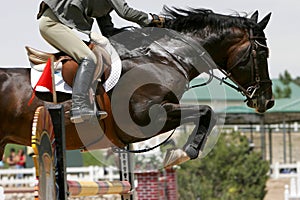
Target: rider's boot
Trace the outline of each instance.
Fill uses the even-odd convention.
[[[76,123],[80,123],[90,119],[95,116],[96,116],[101,119],[104,119],[107,115],[108,114],[104,111],[99,111],[95,112],[90,102],[89,94],[89,90],[91,86],[96,68],[96,65],[92,58],[84,58],[79,64],[79,65],[74,81],[73,85],[72,98],[72,108],[70,114],[70,118],[71,122]]]

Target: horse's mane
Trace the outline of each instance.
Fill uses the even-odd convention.
[[[184,31],[185,32],[191,32],[199,30],[204,28],[208,26],[212,31],[225,29],[233,27],[242,28],[242,29],[247,28],[254,28],[257,24],[252,20],[247,18],[247,15],[241,16],[237,13],[234,15],[224,15],[215,13],[211,10],[207,9],[193,9],[191,8],[186,10],[177,8],[171,8],[164,6],[163,10],[165,15],[167,19],[166,27],[176,30],[180,32]]]
[[[185,32],[192,33],[208,27],[208,32],[220,32],[229,28],[235,27],[243,29],[252,28],[258,24],[252,20],[247,18],[247,16],[241,16],[236,12],[235,16],[229,15],[216,14],[212,10],[204,9],[187,9],[187,10],[176,8],[171,8],[164,6],[163,10],[166,17],[166,22],[165,27],[179,32]],[[119,34],[110,39],[113,45],[117,50],[122,59],[144,56],[145,54],[144,49],[148,50],[149,45],[153,42],[150,41],[156,39],[152,38],[148,41],[144,34],[141,34],[140,29],[138,28],[136,29],[131,29],[131,31],[125,31],[126,29],[122,30],[123,32],[121,35]],[[214,40],[219,39],[215,37],[212,37],[208,40]],[[159,34],[152,34],[151,37],[159,36]],[[125,40],[122,38],[128,38]]]

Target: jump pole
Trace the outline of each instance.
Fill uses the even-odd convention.
[[[69,196],[73,197],[88,196],[92,196],[110,194],[117,194],[124,195],[129,193],[131,189],[131,184],[127,181],[72,181],[68,180],[67,183],[69,190]]]

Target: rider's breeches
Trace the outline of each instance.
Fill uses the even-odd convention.
[[[96,64],[96,57],[86,44],[80,39],[72,29],[61,23],[58,19],[53,13],[52,10],[48,8],[43,14],[40,19],[39,24],[40,33],[45,40],[54,47],[59,50],[64,52],[80,63],[81,60],[85,58],[92,58]]]

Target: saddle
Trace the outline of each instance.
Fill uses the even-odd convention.
[[[55,71],[61,70],[63,79],[68,85],[72,87],[73,83],[78,67],[78,63],[72,58],[65,53],[64,52],[50,53],[38,50],[31,47],[26,46],[25,48],[27,52],[28,58],[32,65],[32,68],[39,71],[43,71],[45,64],[50,56],[54,56],[54,67]],[[92,42],[86,44],[89,46],[89,47],[95,54],[97,58],[97,68],[94,75],[94,82],[99,78],[101,79],[101,82],[105,82],[108,78],[110,74],[111,70],[111,58],[107,51],[99,45]],[[100,70],[102,67],[102,71]]]
[[[35,49],[31,47],[26,46],[25,48],[27,51],[28,58],[32,65],[32,68],[39,71],[43,71],[44,68],[47,61],[50,56],[54,56],[54,66],[55,70],[61,70],[63,79],[68,85],[72,87],[78,66],[78,63],[72,58],[63,52],[51,53],[46,52]],[[116,59],[112,53],[113,63],[110,55],[107,50],[103,48],[99,42],[91,42],[87,44],[97,57],[97,68],[94,77],[94,81],[100,81],[105,84],[106,81],[110,78],[110,74],[115,72],[112,68],[112,64],[116,68],[121,67],[121,62],[120,58]],[[126,145],[117,137],[111,109],[110,99],[103,86],[103,84],[101,88],[99,84],[95,93],[96,98],[95,99],[98,105],[109,114],[107,118],[104,119],[100,122],[106,136],[113,144],[119,147],[123,147]],[[99,144],[100,143],[96,142],[83,147],[85,149],[99,149]],[[102,71],[100,70],[102,64]],[[105,140],[101,141],[105,143]],[[113,78],[116,80],[116,77]]]

